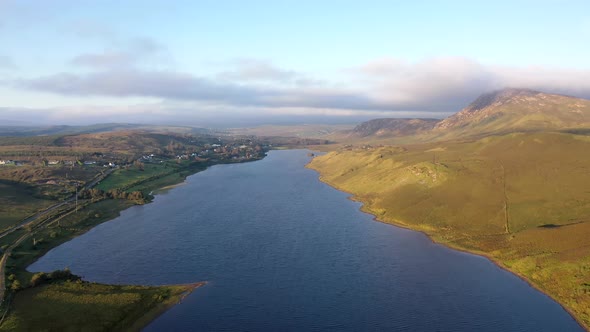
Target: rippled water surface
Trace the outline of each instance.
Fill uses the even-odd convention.
[[[348,195],[319,182],[317,173],[303,167],[310,159],[305,150],[271,151],[263,161],[242,164],[218,165],[188,178],[185,184],[157,197],[153,203],[128,209],[119,218],[96,227],[84,235],[54,249],[28,269],[35,271],[48,271],[67,266],[87,280],[107,283],[170,284],[209,281],[207,285],[198,289],[147,327],[146,331],[307,331],[311,330],[362,331],[577,331],[581,328],[560,306],[513,275],[500,269],[484,258],[451,250],[433,243],[422,234],[373,221],[371,216],[359,211],[359,203],[348,200]]]

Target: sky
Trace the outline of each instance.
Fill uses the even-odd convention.
[[[274,123],[345,123],[383,117],[417,117],[442,118],[458,111],[483,93],[508,87],[523,88],[590,98],[590,1],[546,0],[478,1],[332,1],[328,0],[266,1],[182,1],[0,0],[0,125],[81,124],[116,122],[146,123],[200,126],[221,125],[234,126]]]

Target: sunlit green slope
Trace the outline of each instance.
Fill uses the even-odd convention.
[[[590,137],[565,133],[538,132],[534,133],[515,133],[502,136],[492,136],[470,141],[420,144],[374,148],[350,148],[332,152],[314,159],[309,166],[319,171],[323,180],[352,194],[365,204],[364,208],[377,216],[380,220],[427,232],[435,240],[455,247],[485,254],[520,275],[561,302],[589,327],[590,319],[590,186]]]

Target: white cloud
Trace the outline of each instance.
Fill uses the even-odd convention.
[[[135,69],[111,69],[85,74],[62,73],[31,79],[22,79],[14,83],[18,87],[54,93],[69,96],[105,96],[128,97],[150,97],[166,99],[216,102],[220,104],[266,107],[301,107],[322,108],[326,107],[348,109],[384,109],[385,105],[381,105],[372,101],[359,92],[339,89],[313,88],[286,88],[236,84],[231,82],[221,82],[180,72],[168,71],[150,71]]]
[[[404,69],[408,66],[408,62],[404,60],[391,57],[382,57],[370,61],[360,66],[356,69],[368,75],[372,75],[376,78],[385,78],[389,75],[395,74]]]
[[[137,64],[125,64],[133,61],[126,58],[124,54],[105,54],[101,56],[78,57],[78,61],[88,61],[97,66],[97,70],[89,73],[64,73],[15,81],[12,86],[67,96],[145,97],[169,102],[174,101],[204,104],[221,109],[243,109],[247,112],[260,112],[271,109],[286,114],[291,110],[335,115],[360,114],[383,116],[420,116],[436,114],[445,115],[458,111],[483,93],[506,87],[526,88],[590,98],[590,70],[542,67],[515,67],[486,65],[465,57],[437,57],[415,62],[392,58],[381,58],[348,70],[350,84],[344,87],[333,84],[319,84],[297,85],[296,81],[308,79],[306,75],[275,66],[268,62],[257,60],[245,60],[231,66],[232,70],[213,77],[201,77],[180,71],[140,69]],[[98,67],[101,62],[124,64],[120,68]],[[152,48],[149,43],[137,49],[157,51],[158,47]]]
[[[269,61],[265,60],[248,58],[239,58],[225,64],[231,68],[218,74],[219,79],[234,81],[263,81],[280,82],[285,83],[302,77],[302,75],[292,70],[288,70],[277,67]]]
[[[352,76],[367,85],[367,94],[376,102],[388,105],[392,110],[455,111],[460,109],[483,93],[507,87],[538,89],[545,92],[562,93],[586,98],[590,97],[590,70],[569,69],[565,68],[492,66],[483,64],[471,59],[462,57],[440,57],[427,59],[417,62],[410,62],[393,58],[382,58],[357,67]]]

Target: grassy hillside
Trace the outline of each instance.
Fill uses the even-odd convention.
[[[0,180],[0,231],[16,223],[37,212],[52,205],[54,202],[48,199],[44,199],[35,195],[36,191],[35,187],[22,183]]]
[[[359,138],[371,136],[378,137],[394,137],[415,135],[427,132],[432,129],[439,120],[437,119],[415,119],[393,118],[384,118],[380,119],[375,119],[361,123],[348,132],[348,137]]]
[[[353,193],[355,198],[364,203],[364,209],[376,215],[380,220],[426,232],[436,241],[455,247],[486,255],[523,277],[561,302],[589,328],[590,321],[590,190],[587,185],[590,181],[590,136],[562,133],[517,133],[501,136],[492,136],[468,142],[435,143],[363,149],[346,149],[315,158],[308,166],[320,172],[322,180],[341,189]]]

